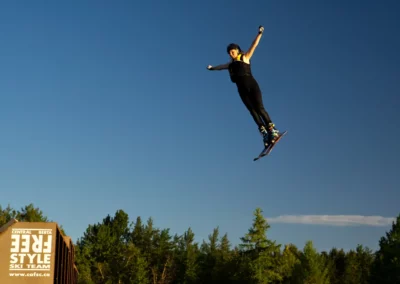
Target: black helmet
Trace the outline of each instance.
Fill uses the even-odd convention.
[[[229,55],[230,50],[234,49],[238,49],[240,53],[242,51],[239,45],[234,43],[232,43],[228,45],[227,48],[227,52]]]

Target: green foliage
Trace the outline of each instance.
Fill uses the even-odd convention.
[[[299,257],[300,261],[295,266],[293,273],[293,283],[316,284],[330,284],[329,269],[328,264],[323,255],[318,253],[313,244],[312,241],[307,241],[302,252]]]
[[[345,262],[346,254],[343,249],[338,250],[337,248],[332,248],[330,252],[329,253],[328,258],[330,270],[330,274],[331,284],[342,284],[344,283],[343,276],[344,278],[345,268]]]
[[[238,246],[232,247],[227,234],[221,235],[219,227],[214,228],[208,239],[200,244],[195,241],[195,234],[190,226],[182,235],[171,235],[169,229],[156,228],[151,217],[144,223],[139,215],[132,224],[129,220],[129,216],[122,210],[117,210],[114,216],[107,215],[100,223],[89,225],[81,237],[76,242],[76,263],[79,273],[79,284],[109,284],[113,283],[158,284],[198,284],[202,283],[257,284],[266,283],[285,284],[373,284],[400,283],[400,215],[392,225],[391,230],[379,240],[380,249],[375,253],[359,244],[355,249],[346,252],[342,249],[333,248],[328,252],[317,252],[312,241],[307,241],[302,251],[292,244],[281,245],[268,237],[269,226],[259,207],[253,213],[253,222],[245,235],[240,238],[241,242]],[[0,207],[0,227],[15,217],[18,221],[34,222],[50,222],[41,210],[30,204],[16,211],[9,204],[6,208]]]
[[[253,283],[272,283],[277,281],[281,281],[283,277],[279,270],[281,265],[280,249],[280,245],[277,245],[276,242],[268,239],[266,233],[270,226],[262,214],[262,210],[258,207],[253,214],[254,215],[253,224],[246,235],[241,238],[242,242],[239,247],[248,258],[248,266],[250,278],[256,282]]]
[[[376,258],[373,267],[372,275],[373,283],[386,284],[400,283],[400,213],[395,222],[392,223],[392,227],[390,231],[386,233],[386,236],[381,238],[379,242],[379,249],[376,254]]]
[[[370,269],[372,265],[374,259],[372,251],[368,248],[365,248],[359,244],[355,250],[351,250],[346,254],[345,259],[345,266],[343,278],[343,284],[368,284],[370,277]]]
[[[12,219],[16,219],[20,222],[49,222],[49,221],[46,216],[44,216],[42,211],[38,208],[35,208],[33,204],[30,204],[20,209],[22,210],[16,210],[10,207],[10,205],[8,205],[4,210],[0,205],[0,227],[7,223],[8,222]]]
[[[293,274],[294,268],[300,265],[301,265],[300,259],[299,257],[300,253],[296,247],[296,246],[292,244],[288,244],[287,246],[286,244],[281,257],[281,262],[279,268],[280,273],[282,277],[282,282],[285,283],[291,283],[291,279],[293,278]]]
[[[20,222],[54,222],[49,220],[39,208],[35,208],[33,203],[27,205],[19,210],[15,210],[8,205],[4,210],[0,204],[0,227],[7,223],[12,219],[16,219]],[[60,230],[63,235],[66,235],[62,225],[59,225]]]
[[[18,213],[19,215],[20,213],[11,208],[9,204],[5,209],[2,209],[2,207],[0,204],[0,227],[7,223],[12,219],[15,219]]]

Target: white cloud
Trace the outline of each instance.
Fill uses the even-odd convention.
[[[339,226],[366,225],[367,226],[387,226],[392,224],[397,218],[390,218],[379,216],[372,216],[350,215],[283,215],[277,217],[267,218],[268,223],[281,223],[304,224],[322,225]]]

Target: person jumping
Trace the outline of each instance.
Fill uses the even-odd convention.
[[[250,60],[262,36],[265,27],[260,26],[258,34],[247,52],[243,52],[238,44],[232,43],[227,46],[227,52],[231,58],[231,59],[228,63],[215,66],[208,65],[207,70],[229,70],[231,81],[236,84],[240,96],[242,101],[250,113],[258,127],[259,132],[263,136],[263,140],[265,147],[274,142],[279,135],[279,131],[277,130],[268,113],[264,108],[261,91],[258,83],[253,76],[251,70]]]

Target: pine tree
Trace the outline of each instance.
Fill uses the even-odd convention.
[[[299,254],[299,253],[295,245],[291,244],[285,245],[281,258],[283,258],[282,259],[280,267],[280,272],[283,278],[282,282],[285,283],[291,283],[291,280],[294,269],[296,265],[300,265]]]
[[[22,210],[18,212],[17,211],[16,219],[17,219],[22,222],[46,222],[50,221],[48,219],[39,208],[35,208],[33,204],[30,204],[20,209]]]
[[[343,277],[343,283],[348,284],[369,284],[370,275],[370,271],[372,266],[373,260],[373,255],[372,251],[368,248],[361,245],[358,245],[355,250],[351,250],[346,254],[345,261],[345,269]]]
[[[360,284],[360,265],[358,262],[357,258],[357,254],[354,250],[350,250],[346,255],[345,260],[345,269],[343,277],[343,284]]]
[[[7,223],[12,219],[16,218],[17,214],[17,212],[8,205],[5,209],[2,209],[1,204],[0,207],[0,227]]]
[[[184,284],[196,283],[198,279],[198,262],[197,264],[198,256],[198,248],[197,243],[194,242],[194,238],[195,236],[191,228],[189,228],[184,234],[183,239],[185,250],[185,259],[184,263],[185,265]]]
[[[374,260],[374,255],[371,249],[368,248],[361,245],[356,246],[357,259],[359,264],[360,269],[359,274],[360,272],[360,279],[359,283],[362,284],[368,284],[370,283],[371,271]]]
[[[226,232],[222,237],[220,241],[219,247],[217,255],[215,272],[214,277],[215,283],[226,283],[231,281],[232,277],[232,266],[231,268],[232,262],[232,253],[230,249],[231,245]]]
[[[254,217],[252,226],[244,237],[241,238],[242,242],[239,246],[243,253],[250,259],[248,267],[251,279],[252,279],[257,283],[272,283],[275,281],[281,281],[283,278],[279,272],[280,260],[280,245],[277,245],[276,242],[268,239],[266,233],[270,226],[262,214],[262,210],[258,208],[253,213]]]
[[[391,284],[400,283],[400,214],[393,223],[390,231],[386,233],[386,236],[381,238],[379,242],[379,249],[376,253],[376,257],[373,266],[373,270],[372,283],[387,284]]]
[[[343,279],[345,271],[345,260],[346,254],[343,249],[338,250],[338,249],[334,247],[330,250],[329,255],[329,271],[331,284],[343,284],[344,280]]]
[[[305,245],[302,253],[300,257],[301,264],[296,266],[295,270],[293,273],[293,283],[304,284],[330,284],[329,271],[327,264],[324,261],[322,257],[316,250],[313,245],[312,241],[307,241]]]
[[[144,226],[142,222],[142,220],[140,216],[138,216],[134,225],[133,231],[131,233],[131,240],[136,247],[142,250],[144,250],[145,246],[144,241]]]
[[[204,240],[200,248],[201,254],[200,260],[201,266],[201,279],[207,283],[216,283],[217,273],[216,269],[218,254],[219,229],[217,226],[213,231],[208,237],[209,242],[207,244]]]
[[[191,284],[198,283],[201,274],[200,269],[199,260],[200,252],[197,244],[194,240],[195,236],[190,226],[187,231],[181,236],[175,235],[174,240],[176,242],[177,250],[175,257],[175,260],[177,264],[176,271],[176,277],[173,283],[186,284]]]
[[[151,260],[151,267],[153,283],[162,284],[166,284],[171,282],[173,277],[173,268],[174,270],[173,255],[174,247],[171,241],[171,236],[169,233],[169,229],[165,229],[161,230],[154,230],[154,234],[152,240],[153,253]]]
[[[114,217],[108,216],[104,218],[102,223],[89,226],[81,239],[77,243],[79,254],[77,254],[77,262],[82,268],[85,274],[79,275],[80,279],[85,279],[92,282],[101,284],[114,283],[127,283],[130,276],[130,270],[128,265],[129,257],[127,257],[127,244],[129,235],[128,216],[123,210],[118,210]]]
[[[145,257],[144,257],[139,254],[135,259],[133,274],[132,278],[130,282],[132,284],[150,284],[151,282],[149,277],[148,268],[148,263]]]

